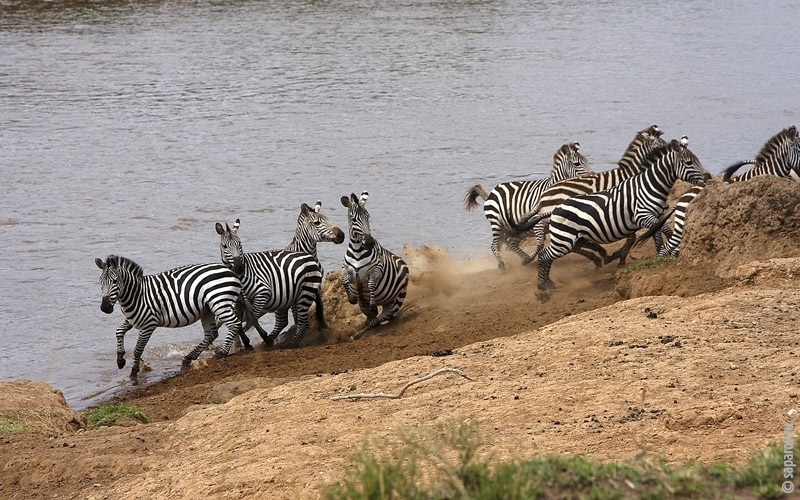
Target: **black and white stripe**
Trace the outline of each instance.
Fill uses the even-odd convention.
[[[245,305],[246,316],[252,316],[252,323],[256,328],[265,343],[270,346],[288,324],[288,310],[292,310],[297,331],[286,346],[298,346],[309,326],[308,310],[320,292],[322,277],[321,266],[310,253],[282,250],[248,253],[244,253],[237,232],[240,224],[238,218],[232,227],[216,224],[216,230],[220,237],[220,250],[223,263],[231,268],[241,279]],[[268,334],[257,324],[257,319],[269,312],[275,312],[275,324],[272,332]]]
[[[533,181],[515,181],[498,184],[488,194],[480,184],[470,187],[465,196],[465,206],[468,211],[478,207],[477,198],[485,199],[483,208],[485,217],[490,223],[492,234],[491,250],[496,259],[500,270],[505,270],[505,264],[499,251],[504,242],[509,249],[525,260],[529,256],[518,247],[525,236],[511,230],[512,226],[518,223],[537,206],[540,196],[548,187],[561,180],[585,174],[590,171],[585,157],[579,151],[581,146],[576,142],[562,145],[554,155],[549,177]]]
[[[625,254],[635,241],[635,232],[641,228],[654,226],[667,207],[667,196],[678,178],[695,185],[704,183],[710,177],[694,154],[689,150],[686,143],[673,140],[667,147],[654,150],[646,161],[649,166],[645,171],[620,183],[611,189],[570,198],[554,209],[550,215],[550,243],[539,255],[538,287],[549,294],[554,286],[549,277],[550,268],[553,261],[566,255],[577,247],[589,244],[604,244],[627,239],[624,249]]]
[[[301,206],[300,213],[298,217],[295,235],[291,243],[284,249],[289,251],[310,253],[320,266],[320,270],[325,274],[317,255],[317,242],[331,242],[340,245],[344,240],[345,234],[339,227],[335,225],[321,212],[322,203],[319,199],[313,208],[303,202]],[[315,316],[320,329],[326,329],[327,325],[324,318],[324,308],[321,293],[318,293],[315,302]]]
[[[369,214],[365,207],[369,194],[364,191],[359,198],[354,194],[340,198],[342,205],[348,208],[349,244],[345,256],[342,269],[342,284],[347,294],[348,300],[351,304],[359,303],[361,311],[367,316],[367,323],[351,337],[354,341],[361,337],[369,330],[387,321],[394,319],[399,313],[406,296],[409,279],[409,269],[403,259],[382,247],[370,233]],[[380,314],[377,306],[383,306]]]
[[[738,162],[726,168],[723,174],[723,181],[745,181],[760,175],[773,175],[779,177],[790,177],[800,181],[800,140],[796,126],[793,125],[782,130],[767,141],[754,159]],[[749,170],[738,176],[733,175],[739,168],[746,164],[754,165]]]
[[[99,281],[102,294],[101,310],[109,314],[113,313],[114,304],[118,303],[126,318],[116,331],[118,368],[123,368],[125,364],[124,336],[132,327],[140,331],[135,349],[131,377],[138,374],[143,351],[156,327],[176,328],[191,325],[200,319],[204,330],[203,340],[183,360],[183,365],[187,366],[201,354],[218,335],[217,318],[227,326],[228,334],[225,341],[216,352],[217,357],[227,355],[235,337],[241,330],[240,320],[237,316],[235,307],[241,293],[241,282],[231,270],[220,264],[190,265],[177,268],[157,274],[145,276],[141,267],[130,259],[111,255],[104,261],[98,257],[94,262],[102,271]]]
[[[663,133],[655,124],[638,132],[628,146],[614,169],[585,175],[560,181],[547,188],[542,194],[537,207],[521,219],[520,224],[524,223],[537,214],[549,212],[569,198],[580,195],[605,190],[617,185],[624,180],[632,177],[643,171],[647,165],[645,161],[652,151],[668,145],[661,137]],[[533,229],[537,242],[537,247],[532,256],[522,261],[526,264],[534,260],[544,247],[547,228],[547,220],[543,219],[539,224],[535,225]],[[601,247],[597,248],[601,255],[598,259],[594,254],[581,249],[576,251],[594,261],[597,266],[608,262],[605,250]]]

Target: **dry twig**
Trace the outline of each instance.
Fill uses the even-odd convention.
[[[332,397],[332,400],[340,400],[349,399],[353,400],[358,399],[386,398],[395,399],[400,398],[408,388],[415,384],[428,380],[442,373],[455,373],[471,381],[473,380],[462,371],[454,368],[445,367],[437,370],[427,375],[411,381],[405,384],[397,394],[387,393],[368,393],[348,394],[340,395]]]

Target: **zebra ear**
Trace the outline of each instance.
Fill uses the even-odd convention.
[[[225,229],[220,223],[216,223],[215,226],[216,231],[219,235],[223,235],[225,231]]]
[[[103,260],[99,258],[96,258],[95,261],[96,264],[99,269],[104,270],[105,268],[105,264]]]
[[[307,215],[311,212],[311,208],[305,203],[302,203],[300,209],[301,207],[301,215]]]
[[[321,200],[317,200],[317,201],[314,208],[314,212],[319,214],[322,206],[322,204]]]
[[[118,260],[116,256],[112,255],[111,255],[107,258],[106,265],[108,267],[117,267],[118,265]]]
[[[231,234],[236,234],[240,225],[240,219],[237,218],[234,223],[233,227],[229,230]]]
[[[342,196],[341,199],[341,204],[345,207],[349,208],[350,206],[350,198],[346,196]],[[354,196],[356,195],[351,195]]]
[[[688,138],[685,134],[681,137],[680,144],[683,148],[686,148],[688,146],[688,142],[689,142]]]
[[[367,201],[369,197],[369,195],[367,191],[363,191],[359,200],[359,202],[358,200],[359,205],[363,207]]]

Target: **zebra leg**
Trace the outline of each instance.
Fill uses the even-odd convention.
[[[126,361],[124,358],[125,351],[124,348],[124,335],[133,327],[126,319],[118,328],[116,331],[117,351],[117,361],[118,369],[122,369],[125,365]]]
[[[600,269],[604,265],[607,254],[606,250],[600,245],[594,242],[586,240],[579,240],[573,249],[574,252],[585,257],[593,262],[596,269]],[[598,256],[595,252],[596,252],[600,255]]]
[[[228,332],[223,343],[215,350],[214,357],[219,358],[226,356],[230,353],[234,341],[237,336],[241,336],[241,323],[235,314],[235,310],[232,308],[229,310],[223,310],[221,313],[227,328]],[[216,330],[216,325],[214,325],[214,329]],[[217,332],[214,332],[216,337]]]
[[[149,326],[140,331],[134,351],[134,360],[130,375],[134,379],[138,374],[140,370],[140,364],[142,355],[146,345],[156,328],[155,326]]]
[[[355,272],[345,265],[343,265],[341,275],[341,282],[344,289],[347,295],[348,301],[351,304],[356,304],[359,300],[358,296],[355,292],[353,285],[353,280],[356,279]]]
[[[288,309],[283,309],[275,312],[275,324],[272,332],[268,336],[268,341],[266,338],[264,342],[269,342],[268,345],[273,345],[275,340],[288,324]]]
[[[219,314],[207,313],[201,317],[201,322],[204,332],[203,338],[199,344],[182,359],[182,367],[186,367],[190,366],[192,362],[198,358],[218,336],[218,331],[215,318],[217,315],[222,319],[224,315],[220,312]]]
[[[539,256],[544,248],[545,244],[546,232],[548,226],[544,219],[534,226],[533,231],[537,242],[537,246],[533,254],[526,259],[523,259],[523,265],[527,265],[534,260]]]
[[[538,289],[544,292],[548,299],[552,292],[555,287],[554,282],[549,277],[551,265],[554,259],[548,251],[548,247],[539,255],[538,264],[538,281],[537,285]]]
[[[609,258],[613,261],[616,255],[619,257],[619,262],[618,266],[622,267],[626,264],[626,260],[629,253],[632,247],[636,240],[635,234],[627,237],[625,244],[617,251],[612,254]]]
[[[309,322],[308,313],[309,307],[305,304],[296,304],[291,307],[296,328],[295,334],[286,346],[287,347],[297,347],[300,343],[309,327]]]
[[[240,324],[240,330],[238,338],[240,339],[245,350],[253,350],[249,337],[245,333],[245,327],[241,325],[242,322],[247,318],[248,327],[253,321],[249,319],[252,318],[252,306],[244,295],[241,295],[239,299],[236,303],[234,311],[239,320]],[[217,329],[224,322],[218,318]]]
[[[519,256],[524,264],[529,263],[533,258],[519,248],[522,238],[518,237],[510,237],[506,239],[506,244],[508,249],[512,251]]]
[[[491,250],[497,261],[499,270],[502,272],[505,272],[505,265],[500,253],[500,248],[502,244],[502,233],[500,229],[492,226],[492,237]]]

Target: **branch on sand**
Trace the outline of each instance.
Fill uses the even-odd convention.
[[[406,390],[413,385],[430,379],[442,373],[455,373],[471,381],[474,380],[460,370],[453,368],[445,367],[437,370],[427,375],[411,381],[405,384],[398,393],[394,394],[390,393],[369,393],[347,394],[335,396],[330,399],[335,400],[340,400],[351,399],[349,400],[364,399],[385,398],[396,399],[402,397]]]

